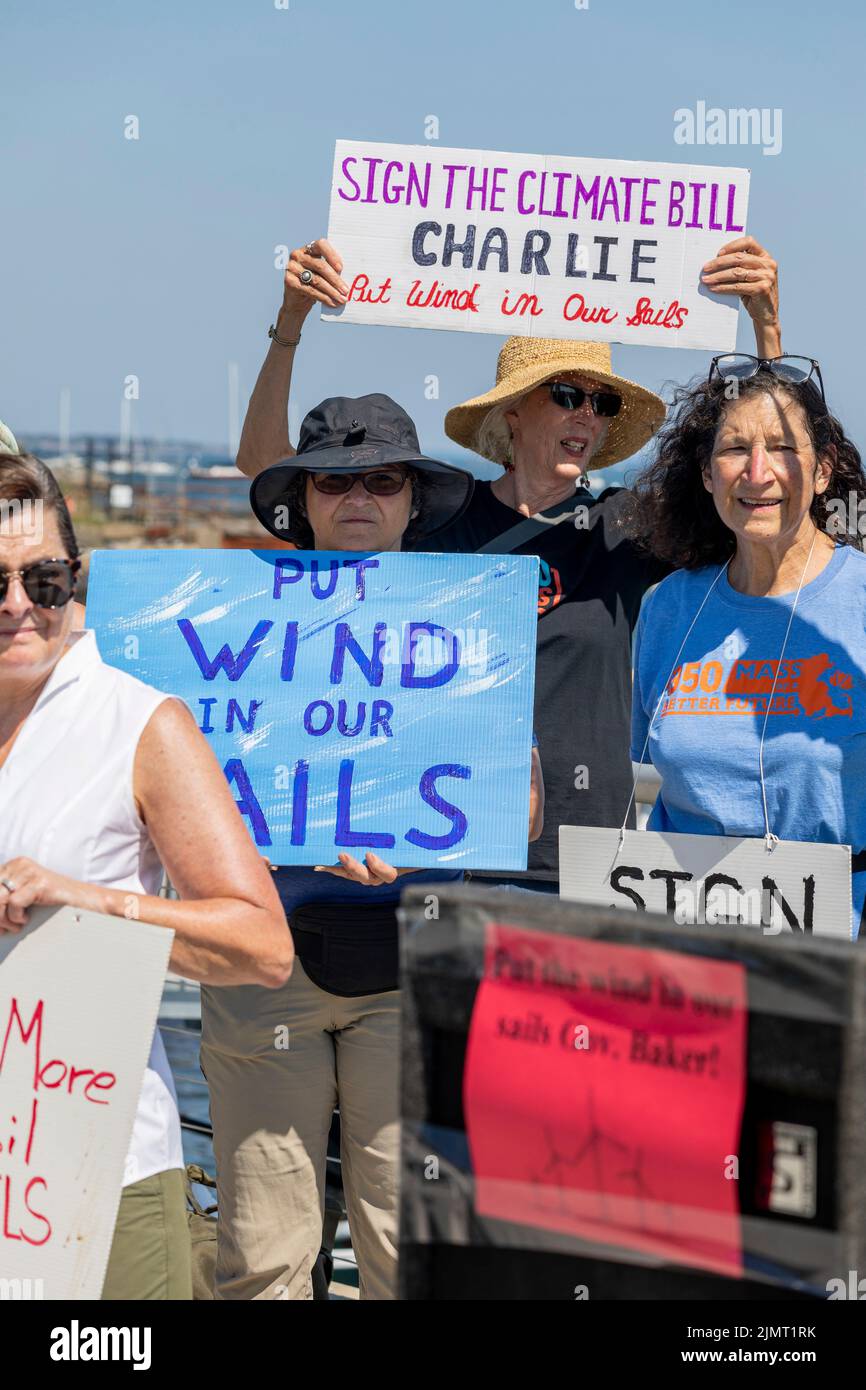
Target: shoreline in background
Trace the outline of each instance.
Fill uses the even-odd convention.
[[[187,440],[125,439],[115,436],[79,434],[64,440],[49,432],[16,432],[19,448],[36,454],[53,470],[66,496],[84,556],[81,590],[86,592],[88,552],[94,549],[188,548],[207,549],[279,549],[292,548],[266,532],[253,515],[249,504],[249,482],[237,469],[233,458],[225,449]],[[628,483],[639,473],[647,460],[640,455],[590,475],[592,491],[597,494],[608,486]],[[444,462],[470,469],[480,481],[489,481],[500,475],[496,465],[462,450],[440,454]]]

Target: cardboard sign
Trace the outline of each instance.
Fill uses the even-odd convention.
[[[441,886],[432,916],[428,886],[406,882],[401,903],[401,1162],[400,1297],[422,1300],[485,1297],[516,1300],[802,1299],[807,1293],[824,1300],[842,1270],[866,1270],[866,1122],[866,955],[856,942],[675,924],[669,917],[564,902],[545,894],[514,894],[469,884]],[[682,1210],[668,1223],[662,1203],[682,1208],[707,1203],[715,1250],[697,1244],[711,1229]],[[743,1273],[734,1279],[701,1267],[707,1255],[736,1272],[740,1247]],[[736,1134],[736,1076],[742,1056],[746,1091]],[[675,1237],[668,1258],[648,1257],[647,1246]],[[746,1048],[742,1053],[736,1012],[747,999]],[[597,1144],[584,1125],[592,1086]],[[737,1187],[738,1233],[725,1193]],[[681,1180],[671,1203],[666,1167]],[[715,1095],[720,1113],[707,1113],[702,1097]],[[539,1180],[531,1190],[514,1190],[530,1174]],[[548,1117],[556,1117],[551,1149],[545,1134]],[[572,958],[568,943],[593,949]],[[500,1215],[478,1210],[480,1174],[484,1205]],[[630,1148],[625,1156],[601,1136]],[[683,1133],[681,1115],[695,1131]]]
[[[96,1299],[100,1298],[120,1197],[125,1163],[174,932],[66,907],[33,911],[31,924],[19,935],[0,936],[0,1276],[6,1296],[54,1299]]]
[[[742,1273],[736,1162],[745,1088],[746,991],[743,966],[671,953],[564,937],[489,923],[485,935],[485,965],[471,1021],[464,1078],[464,1108],[479,1214],[560,1231],[733,1275]]]
[[[762,839],[626,830],[622,850],[618,829],[561,826],[559,834],[561,897],[571,901],[672,915],[679,923],[715,925],[737,923],[758,927],[766,934],[790,933],[852,939],[851,872],[850,847],[830,844],[781,841],[769,852]]]
[[[323,310],[323,317],[352,322],[731,351],[735,349],[738,301],[709,293],[700,283],[701,266],[746,228],[749,176],[745,169],[520,154],[340,140],[336,143],[328,236],[341,255],[351,296],[341,310]]]
[[[161,550],[95,553],[92,562],[87,612],[104,660],[186,701],[220,760],[257,847],[275,864],[333,864],[340,850],[362,857],[369,848],[398,867],[521,869],[526,867],[536,627],[537,559],[505,556]]]

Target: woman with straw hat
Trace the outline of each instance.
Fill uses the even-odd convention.
[[[494,388],[448,411],[444,430],[455,442],[503,466],[503,475],[490,483],[476,483],[478,498],[459,523],[437,537],[437,548],[459,551],[521,552],[540,556],[535,722],[547,781],[547,831],[533,847],[526,876],[472,875],[502,885],[558,892],[558,825],[619,825],[632,781],[627,738],[630,704],[630,638],[645,590],[664,576],[667,569],[632,547],[622,526],[622,502],[629,495],[625,489],[609,489],[596,500],[583,482],[587,473],[630,458],[647,443],[664,418],[665,406],[656,394],[613,372],[608,344],[516,337],[508,340],[500,352]]]
[[[658,396],[612,370],[609,344],[517,337],[508,340],[500,353],[494,388],[448,411],[444,430],[453,441],[502,466],[504,474],[490,482],[477,482],[471,504],[457,523],[436,536],[437,550],[537,553],[540,560],[535,722],[546,786],[545,831],[530,848],[528,873],[503,880],[502,875],[471,875],[504,885],[558,892],[558,826],[563,825],[620,825],[633,781],[629,750],[631,686],[631,638],[645,591],[665,576],[669,567],[632,544],[625,522],[630,490],[610,487],[596,497],[586,488],[586,474],[632,457],[649,441],[664,419],[665,405]],[[702,279],[711,291],[739,294],[753,320],[760,357],[781,353],[776,264],[751,236],[729,243],[704,269]]]
[[[558,892],[558,825],[619,826],[630,792],[631,638],[645,591],[667,574],[669,568],[631,544],[623,522],[630,491],[611,487],[595,498],[583,485],[586,473],[628,458],[646,444],[664,419],[665,405],[657,395],[613,372],[607,344],[519,337],[510,339],[501,351],[494,389],[453,408],[446,417],[445,431],[454,441],[502,466],[503,474],[491,482],[477,482],[470,505],[457,522],[423,543],[424,550],[518,552],[540,556],[538,651],[535,720],[546,786],[545,830],[531,847],[527,874],[496,882]],[[285,273],[284,297],[269,351],[252,396],[238,454],[238,467],[250,477],[293,451],[287,433],[287,409],[293,361],[306,315],[316,302],[338,309],[348,300],[340,253],[322,238],[293,252]],[[702,284],[711,292],[740,296],[753,322],[759,357],[772,358],[781,354],[776,261],[748,235],[728,243],[702,268]]]

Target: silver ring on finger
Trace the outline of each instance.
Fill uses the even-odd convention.
[[[300,283],[308,287],[312,282],[314,277],[313,272],[308,269],[304,269],[299,276]]]
[[[0,878],[0,883],[10,894],[14,892],[16,886],[13,881],[5,877]]]

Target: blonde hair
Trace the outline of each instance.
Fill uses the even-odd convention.
[[[485,416],[478,429],[474,444],[475,452],[504,467],[511,462],[512,431],[506,419],[506,411],[510,411],[520,404],[522,397],[515,401],[494,405]]]

